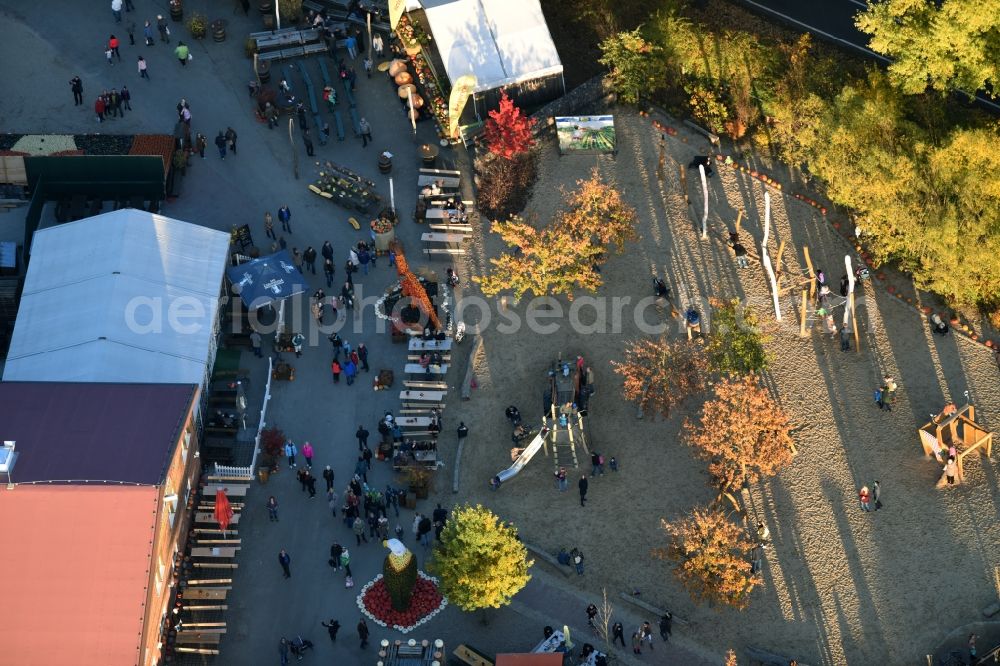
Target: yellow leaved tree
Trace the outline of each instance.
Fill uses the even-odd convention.
[[[441,590],[450,603],[465,611],[483,610],[508,605],[515,594],[525,587],[531,577],[528,570],[533,564],[523,543],[517,539],[517,528],[506,524],[490,510],[479,505],[471,506],[466,505],[453,510],[444,528],[428,568],[439,577]]]

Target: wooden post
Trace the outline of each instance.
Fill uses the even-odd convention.
[[[663,135],[661,135],[658,150],[658,157],[657,174],[658,180],[663,181],[665,177],[665,139]]]
[[[801,292],[801,307],[800,330],[800,337],[806,337],[806,328],[807,306],[807,292],[804,288]]]
[[[679,168],[680,168],[680,178],[681,182],[686,204],[690,205],[690,200],[688,194],[688,192],[685,166],[682,163]]]
[[[785,247],[785,242],[783,239],[779,244],[779,248],[776,256],[775,265],[776,287],[780,289],[780,281],[783,275],[783,271],[781,265],[783,252]]]
[[[740,209],[735,223],[735,229],[736,233],[740,233],[741,229],[741,222],[744,212],[742,209]]]
[[[809,277],[811,281],[809,288],[809,299],[815,299],[815,273],[809,251],[808,246],[804,246],[804,255]]]
[[[701,226],[702,227],[701,240],[708,240],[707,225],[707,221],[709,210],[708,192],[705,168],[703,164],[699,164],[700,177],[703,190],[704,202],[703,214]]]
[[[849,295],[849,305],[851,313],[851,320],[853,328],[853,333],[855,344],[855,351],[860,353],[859,335],[855,310],[855,302],[853,290]]]

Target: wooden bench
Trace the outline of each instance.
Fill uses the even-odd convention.
[[[183,599],[190,599],[224,601],[231,587],[213,588],[194,588],[188,587],[183,590],[181,594]]]
[[[424,389],[439,390],[448,389],[448,386],[446,382],[427,381],[403,380],[403,385],[408,388],[419,389]]]
[[[426,255],[442,255],[459,256],[467,254],[465,248],[424,248],[423,251]]]
[[[421,401],[440,402],[446,395],[448,391],[422,391],[404,390],[399,392],[399,399],[404,402],[409,401]]]
[[[417,437],[430,437],[435,438],[440,434],[439,432],[426,430],[420,431],[409,431],[405,433],[405,437],[411,439]]]
[[[174,648],[175,651],[181,653],[185,653],[205,655],[219,655],[220,651],[216,649],[202,648],[195,648],[180,646]]]
[[[407,363],[404,367],[404,372],[408,374],[417,374],[421,375],[425,374],[436,375],[443,375],[447,373],[449,367],[448,364],[443,364],[438,367],[430,366],[424,368],[417,363]]]
[[[457,210],[439,206],[430,206],[425,209],[424,215],[426,219],[443,220],[450,219],[453,215],[456,219],[461,215]],[[464,223],[457,222],[454,224],[462,224]],[[468,211],[466,211],[466,215],[468,215]]]
[[[218,524],[214,515],[210,512],[196,512],[195,517],[195,523],[201,523]],[[230,521],[230,526],[234,526],[238,525],[240,518],[240,514],[235,514]]]
[[[419,169],[419,173],[422,177],[424,175],[436,178],[451,178],[458,179],[462,176],[461,171],[457,170],[442,169],[428,168],[424,167]]]
[[[197,645],[202,644],[219,644],[222,635],[217,633],[193,632],[178,632],[175,637],[175,644]]]
[[[448,243],[461,244],[469,237],[465,234],[457,233],[425,232],[421,234],[421,241],[425,243]]]
[[[193,566],[197,568],[216,569],[237,569],[239,565],[236,563],[208,562],[194,562]]]
[[[460,178],[454,178],[442,177],[434,176],[420,175],[418,178],[418,189],[437,183],[441,190],[451,190],[454,194],[460,187]]]
[[[240,428],[238,425],[234,426],[226,426],[206,425],[204,431],[206,436],[212,435],[234,437],[238,433]]]
[[[231,585],[233,579],[229,578],[222,578],[218,579],[190,579],[186,582],[188,586],[205,585]]]
[[[241,548],[240,546],[233,546],[229,547],[195,547],[191,548],[191,557],[229,558],[235,558],[237,553]]]
[[[225,611],[229,609],[227,604],[219,604],[217,605],[183,605],[182,610],[193,612]]]
[[[414,403],[404,402],[400,411],[400,415],[418,416],[423,415],[430,415],[435,410],[439,412],[445,410],[446,403]]]
[[[218,529],[212,529],[196,528],[191,531],[197,539],[203,535],[218,535],[225,534],[233,537],[237,537],[237,531],[234,529],[230,529],[225,531]]]
[[[407,356],[407,360],[411,362],[417,362],[421,359],[419,354],[411,354]],[[450,353],[446,352],[443,354],[441,354],[442,362],[445,363],[450,363]]]
[[[233,546],[241,546],[241,539],[204,539],[196,537],[196,545],[201,546],[222,546],[226,545]]]
[[[204,478],[208,483],[243,484],[250,484],[251,479],[241,476],[210,475],[209,475]]]
[[[230,485],[206,485],[201,492],[204,496],[214,498],[216,494],[219,490],[223,490],[227,497],[245,497],[249,489],[249,485],[240,485],[236,484]]]
[[[417,351],[451,351],[453,344],[453,338],[446,338],[442,340],[425,340],[418,338],[411,338],[408,342],[408,351],[412,352]]]

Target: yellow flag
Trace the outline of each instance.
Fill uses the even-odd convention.
[[[449,125],[448,136],[452,138],[456,137],[459,119],[465,107],[468,98],[477,84],[477,79],[475,75],[471,74],[467,74],[459,77],[454,83],[451,92],[449,102]]]
[[[389,0],[388,4],[389,8],[390,25],[393,30],[396,28],[404,11],[407,0]]]

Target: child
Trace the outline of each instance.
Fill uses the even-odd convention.
[[[609,461],[609,465],[610,469],[614,472],[618,472],[618,464],[616,459],[613,455]]]
[[[105,52],[105,54],[108,64],[112,66],[114,65],[112,58],[113,58],[113,52],[111,48],[107,48]]]
[[[371,79],[372,67],[372,60],[368,57],[366,57],[363,62],[364,68],[366,72],[367,78]]]

